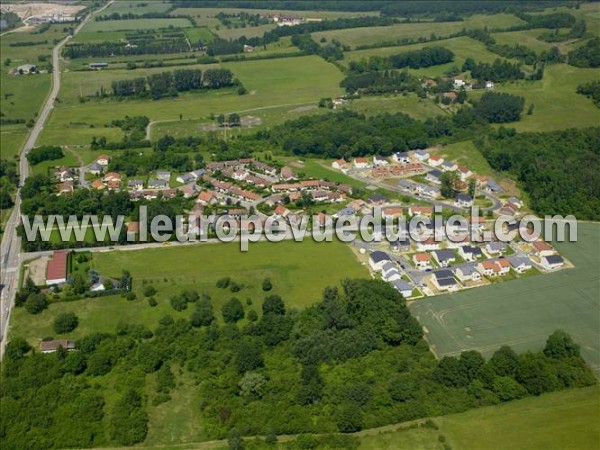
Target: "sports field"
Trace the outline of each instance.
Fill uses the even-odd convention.
[[[580,344],[582,355],[595,371],[600,373],[600,270],[600,224],[579,223],[578,229],[578,243],[555,243],[559,252],[574,264],[575,268],[535,277],[526,278],[461,292],[415,301],[410,307],[412,312],[427,329],[427,337],[432,349],[438,356],[455,355],[465,350],[477,350],[489,357],[500,345],[511,345],[518,353],[526,350],[543,348],[547,338],[555,329],[563,329],[570,333],[576,342]]]
[[[129,301],[119,296],[55,303],[38,315],[31,315],[22,308],[16,308],[11,319],[11,334],[25,337],[36,345],[43,337],[52,335],[52,322],[55,316],[62,312],[74,312],[79,318],[79,326],[70,337],[77,338],[94,331],[113,332],[120,321],[128,323],[143,323],[153,329],[161,317],[170,313],[174,318],[190,316],[193,306],[182,312],[174,311],[169,303],[169,297],[188,289],[194,289],[201,293],[207,290],[212,298],[216,316],[220,317],[220,306],[232,297],[238,297],[248,310],[246,300],[251,298],[255,310],[260,314],[262,301],[267,294],[261,289],[263,278],[270,278],[273,288],[268,294],[280,294],[288,307],[303,308],[321,300],[323,289],[328,286],[338,285],[343,278],[360,278],[368,276],[368,272],[358,261],[348,246],[338,242],[320,243],[307,240],[300,243],[289,241],[277,243],[252,243],[248,252],[240,252],[238,243],[164,247],[157,249],[113,251],[93,254],[93,266],[100,274],[118,278],[123,270],[129,270],[134,280],[134,290],[137,294],[137,300]],[[151,284],[157,289],[158,306],[151,308],[142,294],[144,283]],[[215,286],[217,279],[228,277],[243,287],[238,293],[220,289]]]
[[[452,448],[458,450],[466,449],[541,450],[556,449],[587,450],[598,448],[598,436],[600,432],[600,388],[596,386],[567,390],[524,399],[494,406],[474,409],[463,413],[449,415],[433,419],[438,429],[420,427],[416,428],[392,426],[381,429],[367,430],[359,433],[361,450],[436,449]],[[441,435],[447,444],[447,448],[440,440]]]

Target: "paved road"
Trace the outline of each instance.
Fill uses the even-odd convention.
[[[19,268],[23,260],[20,252],[21,244],[17,231],[20,220],[19,215],[21,199],[20,190],[29,174],[29,167],[27,159],[27,154],[34,146],[52,110],[60,88],[60,52],[62,48],[72,37],[68,36],[54,47],[52,55],[53,67],[52,80],[53,78],[52,88],[23,147],[19,161],[20,184],[16,195],[15,204],[6,226],[0,248],[1,259],[0,264],[0,286],[1,290],[0,297],[0,360],[3,356],[7,340],[8,325],[16,291],[18,287]],[[93,15],[88,15],[74,30],[75,36]],[[99,9],[96,13],[100,12],[111,4],[114,0]]]

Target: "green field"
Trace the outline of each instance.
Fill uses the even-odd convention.
[[[101,15],[109,15],[115,13],[124,14],[131,13],[135,14],[154,13],[166,12],[171,6],[169,2],[157,0],[142,2],[138,0],[120,0],[112,4],[103,11]]]
[[[548,336],[556,329],[565,329],[581,346],[581,354],[596,372],[600,372],[600,306],[598,302],[600,239],[600,224],[578,223],[578,243],[555,243],[560,253],[574,264],[575,268],[535,277],[525,278],[466,291],[417,301],[411,305],[411,310],[428,330],[427,339],[437,355],[457,354],[465,350],[477,350],[488,356],[501,345],[511,345],[517,352],[542,348]]]
[[[488,162],[474,145],[472,141],[464,141],[446,145],[438,152],[442,157],[453,161],[460,165],[465,165],[475,173],[479,175],[488,176],[497,176],[493,171]]]
[[[596,386],[586,388],[572,389],[493,406],[475,409],[459,414],[454,414],[433,419],[439,430],[424,427],[410,428],[394,426],[359,433],[362,450],[437,449],[441,450],[445,447],[439,440],[440,435],[444,436],[450,448],[460,450],[465,449],[490,450],[502,448],[504,450],[539,450],[558,449],[587,450],[598,448],[600,428],[600,388]]]
[[[368,96],[353,100],[345,108],[367,115],[375,115],[385,113],[390,113],[403,112],[418,120],[423,120],[440,115],[446,114],[440,107],[430,100],[418,98],[415,94],[410,93],[406,95]]]
[[[576,89],[579,84],[592,81],[598,79],[598,73],[596,69],[583,69],[563,64],[557,64],[546,67],[543,80],[532,82],[515,82],[497,86],[495,90],[525,97],[527,109],[530,103],[534,103],[534,111],[532,115],[522,114],[521,120],[509,125],[520,131],[548,131],[576,127],[584,127],[597,126],[600,119],[600,111],[591,100],[582,95],[576,94]],[[481,94],[473,92],[473,97]]]
[[[358,17],[367,16],[379,16],[379,11],[363,12],[327,11],[305,11],[273,9],[264,9],[224,8],[177,8],[171,14],[175,16],[180,15],[188,15],[194,17],[196,20],[204,18],[212,18],[220,12],[227,14],[236,14],[242,12],[253,14],[279,14],[288,16],[292,16],[308,18],[321,18],[325,19]]]
[[[273,30],[277,26],[274,24],[267,24],[254,27],[234,28],[226,28],[221,25],[217,25],[214,29],[214,32],[220,37],[224,39],[236,39],[240,37],[245,36],[246,38],[261,37],[267,32]]]
[[[570,41],[552,43],[546,42],[537,38],[543,33],[549,31],[546,29],[530,29],[532,30],[527,30],[498,33],[493,33],[492,36],[496,40],[497,44],[513,46],[517,44],[526,46],[539,53],[550,50],[554,46],[558,47],[562,53],[566,53],[572,50],[579,45],[580,41]]]
[[[151,29],[170,28],[168,27],[179,28],[184,28],[193,26],[187,18],[154,18],[152,19],[137,19],[119,20],[97,21],[91,21],[86,24],[82,30],[88,33],[102,31],[140,30]]]
[[[319,243],[309,240],[299,243],[288,241],[277,243],[251,243],[248,252],[240,252],[239,243],[223,244],[211,244],[155,249],[113,251],[94,254],[93,267],[104,276],[119,277],[123,269],[129,270],[133,277],[138,299],[131,302],[119,296],[55,303],[41,314],[33,316],[21,308],[15,309],[11,322],[11,334],[28,338],[33,343],[37,344],[41,338],[52,335],[52,319],[61,312],[74,312],[79,316],[80,325],[70,337],[77,338],[95,331],[114,332],[116,324],[120,321],[131,323],[143,323],[153,329],[163,315],[170,314],[176,317],[187,317],[193,308],[180,312],[173,311],[169,303],[169,297],[186,289],[195,289],[199,292],[209,291],[217,313],[223,303],[235,296],[243,302],[248,298],[253,300],[253,308],[260,312],[260,306],[265,294],[261,288],[262,279],[269,277],[273,284],[272,294],[280,294],[289,307],[303,308],[320,300],[322,291],[325,287],[338,284],[344,278],[366,277],[367,273],[347,246],[338,242]],[[153,284],[157,290],[158,307],[151,308],[141,294],[145,282]],[[239,292],[235,293],[215,287],[216,280],[227,276],[245,287]]]
[[[205,43],[214,41],[214,36],[212,32],[208,28],[204,27],[196,27],[192,28],[185,28],[185,34],[189,41],[194,44],[201,40]]]
[[[102,85],[109,89],[111,79],[140,76],[151,71],[166,69],[154,69],[130,71],[105,71],[65,74],[65,82],[59,97],[65,99],[53,112],[42,133],[41,142],[55,144],[88,144],[93,136],[115,137],[115,128],[105,128],[106,123],[125,116],[146,115],[152,120],[177,120],[182,112],[185,119],[206,119],[212,114],[268,109],[274,106],[299,107],[318,102],[321,97],[334,97],[342,93],[339,83],[343,74],[333,65],[316,56],[304,56],[291,58],[223,63],[223,67],[231,69],[249,91],[247,95],[239,96],[234,88],[196,93],[185,93],[174,99],[117,101],[111,99],[95,100],[82,104],[77,101],[80,92],[92,94]]]

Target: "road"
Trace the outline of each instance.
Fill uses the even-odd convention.
[[[20,238],[17,234],[17,230],[20,220],[19,214],[21,201],[20,190],[29,174],[29,167],[27,159],[27,154],[35,145],[51,112],[60,89],[60,52],[62,48],[73,36],[68,36],[54,47],[52,55],[53,72],[52,77],[52,88],[23,147],[20,157],[19,167],[20,179],[15,201],[15,205],[6,226],[0,248],[1,259],[0,264],[0,286],[1,290],[0,299],[0,360],[3,356],[7,340],[8,326],[15,295],[18,289],[19,268],[23,260],[20,252],[21,244]],[[113,3],[113,0],[95,12],[87,16],[74,30],[73,35],[77,34],[93,15],[103,10]]]

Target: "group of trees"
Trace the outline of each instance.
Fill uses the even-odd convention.
[[[190,51],[190,45],[183,34],[182,37],[177,39],[152,39],[136,45],[128,45],[128,43],[117,41],[109,41],[93,43],[76,43],[65,45],[62,51],[65,58],[92,58],[114,56],[137,55],[179,53]]]
[[[415,91],[419,89],[420,83],[418,79],[405,71],[386,70],[384,71],[377,71],[358,73],[351,73],[339,83],[345,89],[347,93],[352,94],[358,92],[366,94],[380,94],[392,92]]]
[[[493,123],[502,123],[518,121],[523,110],[525,102],[525,98],[505,93],[489,92],[485,92],[477,102],[474,109],[475,113],[488,122]]]
[[[517,178],[529,196],[532,208],[538,215],[573,215],[580,220],[600,220],[600,177],[597,169],[599,160],[598,147],[600,136],[600,128],[573,129],[541,133],[519,133],[501,128],[498,132],[476,141],[478,147],[494,169],[509,172]]]
[[[389,56],[389,61],[393,68],[402,68],[406,67],[414,69],[444,64],[454,61],[454,53],[449,49],[442,47],[427,47],[422,49],[407,52]]]
[[[485,80],[490,80],[496,82],[525,79],[526,75],[521,69],[519,63],[512,63],[506,60],[497,59],[491,64],[482,62],[476,63],[473,58],[468,57],[462,67],[462,71],[470,71],[473,78]]]
[[[203,72],[198,69],[181,69],[170,72],[164,72],[152,74],[145,78],[141,77],[123,80],[114,80],[112,83],[112,91],[114,96],[118,98],[124,98],[128,97],[141,98],[151,97],[153,99],[158,99],[169,96],[176,96],[180,92],[184,92],[192,90],[209,89],[215,89],[234,85],[233,73],[229,69],[216,68],[214,69],[208,69]]]
[[[508,346],[499,349],[488,362],[474,350],[436,361],[422,337],[421,327],[409,312],[404,300],[389,284],[374,280],[345,280],[341,292],[336,288],[325,288],[321,302],[300,311],[289,311],[281,297],[272,294],[263,301],[260,319],[250,308],[244,321],[229,320],[223,324],[216,321],[210,297],[206,294],[192,299],[198,309],[187,319],[161,318],[154,332],[142,325],[117,324],[116,334],[91,334],[77,341],[77,351],[44,355],[32,352],[27,342],[15,336],[9,343],[3,363],[1,396],[3,411],[0,421],[6,449],[132,445],[143,442],[148,430],[147,405],[163,403],[177,386],[183,369],[201,382],[188,393],[200,399],[199,408],[207,438],[218,439],[226,438],[240,446],[240,435],[267,435],[272,443],[278,434],[348,432],[427,416],[445,414],[569,387],[592,385],[597,381],[579,355],[579,348],[565,332],[556,332],[550,337],[543,352],[516,355]],[[110,408],[103,408],[106,385],[124,387]],[[238,301],[234,313],[244,316],[244,306]],[[153,389],[147,389],[148,374],[154,374]],[[42,416],[48,420],[46,426],[34,426]],[[337,444],[355,446],[340,437]]]
[[[577,86],[577,93],[582,94],[589,98],[591,98],[596,106],[600,107],[600,81],[594,81],[592,82],[584,83]]]
[[[595,68],[600,67],[600,38],[596,37],[596,38],[591,39],[584,45],[568,53],[568,63],[573,66],[587,68]]]
[[[27,154],[27,159],[31,165],[36,165],[44,161],[56,160],[64,157],[64,153],[61,147],[57,146],[41,146],[31,149]]]

